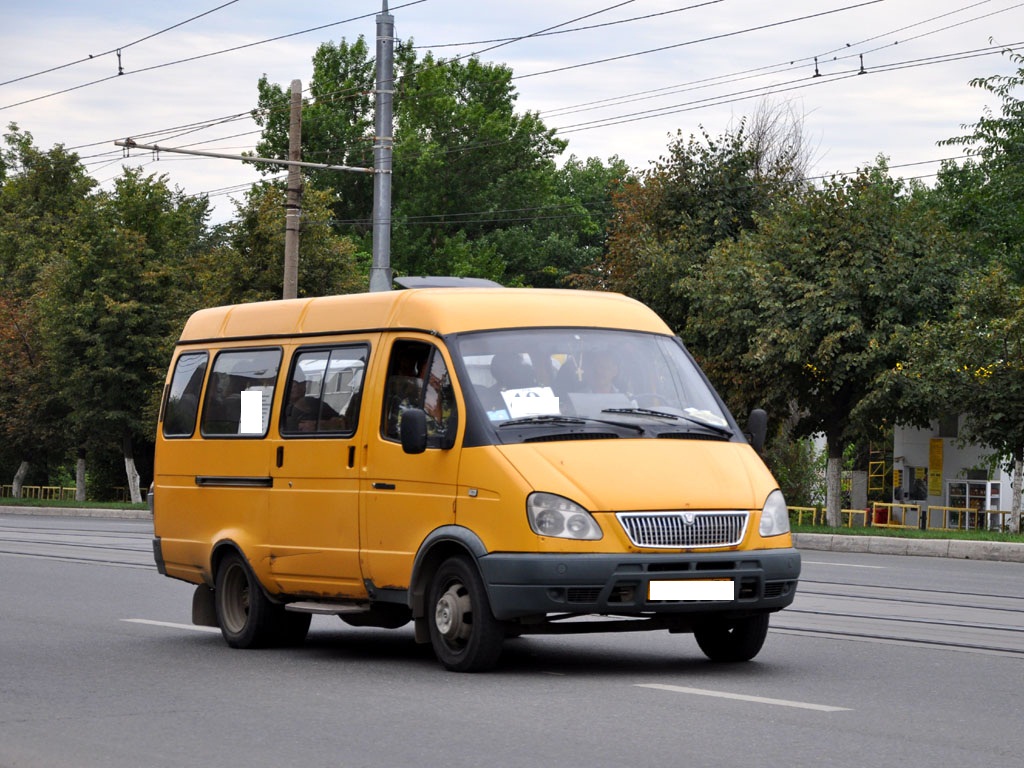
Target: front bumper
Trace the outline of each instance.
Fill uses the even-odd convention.
[[[776,611],[790,605],[794,600],[801,567],[801,556],[794,548],[768,550],[673,554],[549,554],[493,553],[479,558],[479,564],[495,618],[505,620],[555,613],[642,616],[665,614],[741,614]],[[648,599],[650,582],[656,580],[715,580],[728,579],[733,582],[734,596],[732,600],[706,601],[699,600],[653,601]]]

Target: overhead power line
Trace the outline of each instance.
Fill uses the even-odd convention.
[[[650,19],[682,12],[720,3],[725,0],[709,0],[680,8],[607,22],[566,29],[549,28],[525,36],[456,43],[448,43],[428,45],[418,45],[413,48],[432,50],[441,48],[486,45],[497,43],[505,44],[520,41],[526,39],[565,34],[601,28]],[[569,24],[596,15],[629,3],[620,4],[565,23]]]
[[[239,0],[231,0],[210,10],[194,16],[165,28],[128,43],[98,54],[90,54],[83,58],[26,75],[20,76],[0,83],[0,87],[53,72],[116,53],[120,55],[121,51],[197,20],[235,3]]]
[[[597,64],[601,64],[674,49],[694,44],[727,38],[751,32],[759,31],[842,12],[883,2],[883,0],[868,0],[860,3],[844,7],[765,24],[674,44],[605,58],[531,73],[513,77],[514,80],[522,79],[561,72]]]
[[[78,90],[112,80],[122,76],[144,73],[169,67],[201,60],[274,42],[344,24],[375,17],[377,13],[373,12],[318,26],[224,49],[133,70],[124,70],[112,75],[10,104],[0,106],[0,111],[49,98]],[[427,0],[410,0],[402,5],[396,6],[394,10],[419,4]]]

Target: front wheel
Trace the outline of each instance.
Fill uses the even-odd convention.
[[[484,671],[493,667],[498,662],[505,634],[502,626],[492,615],[484,585],[474,564],[464,557],[452,557],[442,563],[434,575],[429,589],[428,619],[431,644],[438,659],[448,670],[464,672]]]
[[[766,638],[769,624],[769,614],[765,613],[739,619],[713,620],[703,623],[695,629],[694,636],[700,648],[711,661],[720,662],[740,662],[747,661],[755,657],[761,649]]]

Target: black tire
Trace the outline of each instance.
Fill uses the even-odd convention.
[[[493,616],[483,583],[474,564],[465,557],[452,557],[442,563],[434,575],[430,585],[427,615],[431,643],[436,656],[443,666],[452,671],[467,672],[485,671],[494,667],[500,656],[505,635],[504,628]]]
[[[258,648],[279,643],[278,629],[281,625],[277,620],[279,607],[270,602],[245,561],[238,553],[233,552],[226,555],[218,568],[215,593],[215,604],[217,619],[223,636],[228,645],[234,648]]]
[[[765,613],[740,619],[712,620],[697,627],[694,632],[695,638],[700,648],[709,659],[716,662],[741,662],[748,661],[756,656],[763,646],[769,626],[769,614]]]

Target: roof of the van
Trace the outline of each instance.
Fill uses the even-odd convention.
[[[461,287],[457,288],[425,288],[241,304],[201,310],[193,314],[187,322],[181,336],[183,342],[211,339],[252,338],[399,328],[416,328],[441,334],[496,328],[560,326],[624,328],[671,334],[667,325],[651,310],[637,301],[615,293],[554,289]]]

